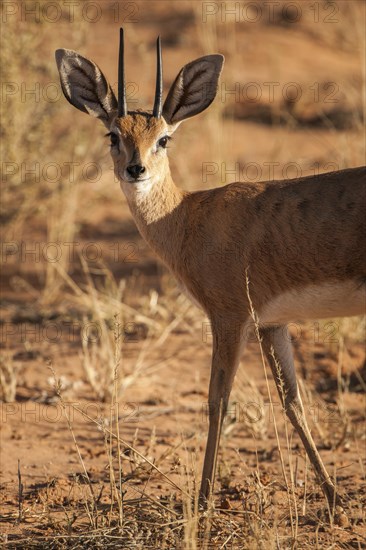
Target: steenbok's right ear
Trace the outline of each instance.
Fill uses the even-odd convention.
[[[71,50],[59,49],[55,52],[56,62],[58,67],[62,89],[67,100],[78,109],[100,119],[108,128],[113,117],[117,111],[118,104],[115,96],[105,77],[96,64]]]

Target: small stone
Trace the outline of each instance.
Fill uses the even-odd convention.
[[[342,507],[338,506],[337,505],[335,512],[334,521],[336,525],[340,527],[345,528],[350,526],[350,523],[348,518],[345,512]]]
[[[226,498],[222,498],[220,504],[220,508],[225,510],[229,510],[231,509],[231,505],[230,501]]]

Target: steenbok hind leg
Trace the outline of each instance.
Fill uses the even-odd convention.
[[[341,504],[340,498],[336,494],[335,488],[326,470],[313,440],[309,429],[307,423],[297,385],[292,350],[292,348],[286,326],[277,326],[279,327],[260,328],[263,349],[266,355],[271,368],[282,404],[287,415],[300,437],[303,443],[320,484],[329,504],[330,510],[334,509],[335,504]]]

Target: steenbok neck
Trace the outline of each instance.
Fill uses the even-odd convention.
[[[184,198],[188,193],[178,188],[175,184],[168,170],[160,180],[149,187],[148,191],[142,189],[141,192],[126,194],[128,203],[132,214],[139,230],[142,235],[154,250],[172,267],[174,263],[174,256],[180,248],[184,233],[185,211],[185,203]]]

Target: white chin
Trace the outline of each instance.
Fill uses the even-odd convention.
[[[133,183],[134,188],[136,192],[143,194],[145,194],[149,192],[152,186],[153,182],[152,178],[147,178],[143,180],[138,180]]]
[[[149,193],[153,184],[153,179],[151,177],[141,180],[137,180],[125,178],[121,178],[121,182],[123,186],[123,189],[127,195],[135,195],[133,194],[145,195]]]

